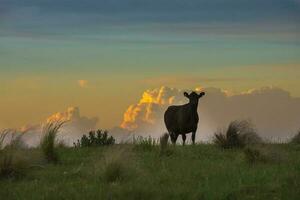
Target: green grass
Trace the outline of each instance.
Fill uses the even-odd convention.
[[[206,200],[225,199],[299,199],[300,193],[300,146],[287,144],[273,145],[269,144],[262,147],[266,149],[276,149],[286,158],[279,162],[258,162],[252,165],[248,162],[243,149],[234,149],[224,150],[214,145],[202,144],[187,146],[170,146],[172,154],[168,156],[161,156],[160,148],[153,147],[153,151],[146,151],[142,148],[136,148],[129,144],[92,148],[58,148],[57,152],[60,157],[60,164],[56,165],[47,162],[41,168],[32,168],[26,172],[26,176],[19,179],[6,179],[0,180],[0,197],[7,199],[100,199],[144,199],[202,199]],[[28,151],[34,154],[38,149]]]

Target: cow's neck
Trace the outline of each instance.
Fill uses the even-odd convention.
[[[191,101],[189,104],[191,108],[192,112],[196,112],[197,114],[198,102],[196,103],[191,103]]]

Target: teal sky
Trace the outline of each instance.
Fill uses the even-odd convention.
[[[238,35],[233,32],[228,34],[224,33],[203,33],[199,27],[199,34],[195,34],[188,32],[172,32],[172,30],[164,30],[162,31],[154,30],[159,27],[148,30],[150,28],[137,26],[124,32],[118,32],[119,29],[102,33],[98,31],[87,33],[81,33],[58,37],[47,37],[5,36],[0,37],[1,45],[1,65],[4,71],[15,73],[19,72],[34,73],[44,73],[59,70],[65,71],[70,70],[74,72],[102,72],[106,73],[115,72],[142,73],[147,72],[155,74],[162,73],[180,73],[189,70],[200,73],[202,69],[233,67],[240,67],[252,65],[293,64],[299,63],[300,41],[296,35],[269,35],[269,37],[263,33],[255,33],[242,35]]]

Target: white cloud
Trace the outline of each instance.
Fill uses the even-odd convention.
[[[98,121],[97,117],[92,118],[88,118],[84,116],[81,116],[79,108],[75,107],[70,107],[64,112],[59,112],[52,115],[47,118],[44,123],[39,124],[35,125],[27,125],[20,128],[20,131],[25,132],[23,139],[25,143],[29,146],[36,146],[39,144],[42,134],[42,128],[44,124],[53,120],[65,121],[67,122],[63,125],[58,134],[58,140],[62,140],[68,145],[73,145],[73,142],[77,141],[81,136],[91,130],[95,129]]]
[[[238,94],[233,94],[228,91],[224,91],[216,88],[210,88],[202,89],[206,91],[206,96],[200,99],[198,111],[200,118],[199,126],[197,135],[197,139],[206,140],[211,138],[213,134],[217,129],[226,127],[230,121],[240,119],[251,119],[262,136],[271,139],[278,138],[285,139],[295,133],[300,127],[300,98],[291,97],[288,92],[279,88],[269,87],[251,90]],[[136,104],[132,104],[125,113],[121,127],[130,130],[134,133],[145,135],[150,134],[157,137],[166,131],[163,121],[163,115],[168,106],[172,104],[185,104],[187,101],[183,95],[183,90],[173,88],[163,87],[157,89],[145,91],[140,101]]]
[[[75,141],[80,138],[83,134],[85,134],[89,131],[95,129],[98,121],[98,118],[94,117],[95,118],[90,118],[83,116],[81,116],[80,111],[78,107],[70,107],[64,112],[59,112],[49,117],[48,116],[47,122],[52,121],[50,120],[66,121],[59,134],[59,139],[63,139],[67,144],[72,145],[74,141]]]

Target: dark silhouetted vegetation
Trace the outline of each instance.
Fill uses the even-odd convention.
[[[88,133],[88,137],[87,135],[83,135],[82,138],[75,143],[74,144],[75,147],[89,147],[106,146],[115,144],[115,140],[113,136],[108,136],[108,131],[98,130],[96,131],[91,131]]]
[[[246,145],[262,143],[262,139],[257,135],[253,126],[250,122],[246,120],[241,120],[243,121],[234,121],[229,124],[228,128],[224,134],[221,130],[221,132],[215,134],[214,137],[214,143],[219,146],[226,149],[231,148],[242,148],[246,146]]]

